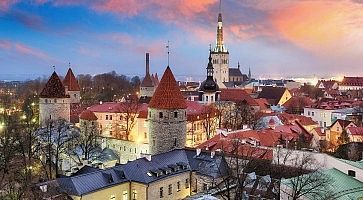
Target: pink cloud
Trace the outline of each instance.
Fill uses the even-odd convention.
[[[39,59],[46,60],[52,60],[52,58],[50,56],[43,52],[39,50],[26,45],[21,43],[12,42],[7,40],[0,40],[0,49],[22,55],[30,56],[35,57]]]
[[[6,11],[14,4],[18,2],[18,0],[1,0],[0,3],[0,11]]]

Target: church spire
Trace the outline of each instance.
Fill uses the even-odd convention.
[[[213,80],[213,76],[214,70],[212,62],[211,51],[211,50],[210,48],[209,55],[209,59],[208,57],[209,61],[208,64],[206,70],[207,68],[207,79],[209,79]]]
[[[251,79],[251,69],[249,65],[249,69],[248,76],[250,82]]]
[[[223,32],[222,19],[221,4],[221,0],[220,0],[219,9],[218,20],[217,33],[217,37],[216,46],[214,50],[216,52],[227,52],[227,51],[224,45]]]

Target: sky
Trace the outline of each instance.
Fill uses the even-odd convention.
[[[150,51],[151,72],[162,74],[167,65],[167,41],[170,41],[170,66],[179,80],[185,80],[189,77],[201,80],[206,74],[205,70],[208,60],[209,44],[215,45],[217,24],[217,17],[219,10],[219,0],[22,0],[0,0],[0,78],[18,79],[33,78],[40,76],[49,76],[53,70],[52,65],[61,76],[65,74],[69,64],[76,74],[95,74],[113,71],[130,76],[138,75],[143,77],[145,69],[145,53]],[[221,6],[223,21],[225,44],[230,54],[230,67],[236,67],[239,61],[243,73],[247,73],[250,66],[254,78],[300,77],[363,76],[363,0],[223,0]]]

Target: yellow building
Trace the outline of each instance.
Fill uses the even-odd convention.
[[[52,195],[55,196],[65,193],[75,200],[93,200],[97,199],[108,200],[141,200],[168,199],[172,200],[177,199],[183,199],[194,194],[210,189],[214,185],[219,183],[223,176],[227,175],[228,171],[228,166],[225,160],[220,156],[203,152],[186,149],[177,149],[165,153],[149,156],[132,161],[125,164],[102,170],[97,168],[85,167],[72,176],[63,178],[56,179],[57,183],[56,193]],[[48,182],[41,183],[41,191],[48,192],[43,188],[47,186]],[[49,184],[55,185],[51,180]]]
[[[338,146],[343,143],[341,136],[343,132],[346,128],[351,127],[356,127],[356,125],[352,122],[351,121],[338,119],[338,120],[335,121],[327,132],[326,135],[326,139],[331,145],[335,147]]]

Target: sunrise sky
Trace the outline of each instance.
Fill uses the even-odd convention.
[[[128,75],[144,75],[145,52],[151,52],[151,72],[163,73],[167,63],[166,44],[170,39],[171,47],[171,66],[174,73],[180,77],[204,75],[208,57],[209,43],[215,44],[219,0],[23,0],[0,0],[0,74],[9,76],[20,75],[31,77],[49,75],[54,64],[58,73],[65,74],[69,61],[76,74],[87,73],[93,74],[113,71]],[[363,0],[222,0],[222,8],[225,43],[230,53],[230,66],[235,67],[240,61],[243,73],[247,73],[249,65],[254,77],[326,76],[363,75]]]

